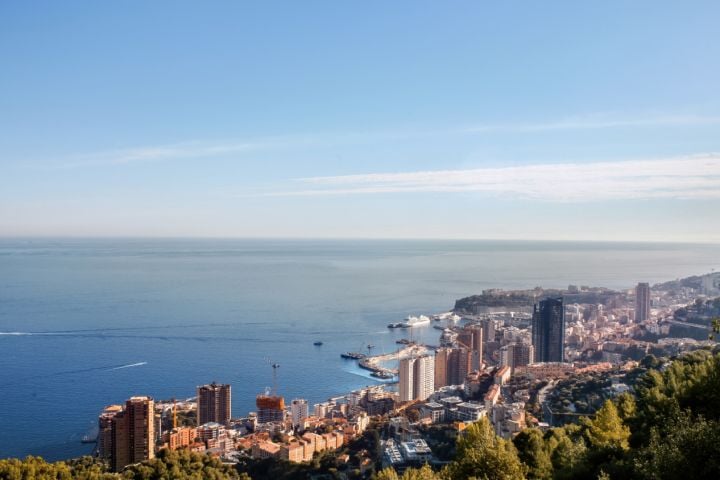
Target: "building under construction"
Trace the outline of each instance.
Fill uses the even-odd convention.
[[[280,365],[272,362],[268,358],[268,363],[272,364],[272,369],[273,385],[272,390],[268,387],[264,393],[256,396],[257,420],[259,424],[275,422],[283,422],[285,415],[285,402],[282,396],[277,395],[277,371]]]
[[[271,395],[270,392],[265,392],[265,394],[261,394],[256,397],[257,415],[257,419],[259,424],[274,422],[280,422],[284,421],[285,409],[284,397],[276,395]]]

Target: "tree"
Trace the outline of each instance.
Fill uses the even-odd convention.
[[[560,428],[555,428],[549,431],[545,437],[547,446],[550,456],[554,471],[554,478],[572,478],[576,477],[577,472],[585,472],[586,467],[585,456],[587,452],[587,448],[582,435],[582,429],[576,425],[570,424]]]
[[[607,400],[602,407],[596,413],[594,418],[587,422],[587,427],[586,433],[590,446],[600,449],[627,450],[629,446],[630,429],[624,424],[618,413],[616,406],[611,400]]]
[[[10,459],[0,460],[0,479],[5,480],[120,480],[120,476],[106,471],[106,466],[89,457],[84,457],[80,459],[63,462],[48,463],[40,457],[29,456],[24,459]]]
[[[384,469],[377,474],[375,478],[377,480],[399,480],[399,478],[396,472],[392,467],[389,467]]]
[[[434,472],[429,465],[425,464],[419,469],[407,469],[400,480],[438,480],[440,479],[439,475]]]
[[[635,416],[637,408],[635,398],[629,393],[625,392],[618,396],[616,400],[618,413],[620,417],[623,422],[627,422],[631,420]]]
[[[684,412],[676,419],[672,421],[667,434],[660,435],[659,429],[654,428],[651,434],[651,439],[649,444],[639,452],[635,459],[635,469],[639,477],[658,480],[683,478],[694,479],[715,479],[720,478],[720,423],[699,418],[695,418],[688,412]]]
[[[526,475],[528,479],[544,479],[551,478],[553,471],[552,462],[541,431],[534,428],[522,430],[513,440],[513,442],[518,451],[518,456],[520,460],[526,467]]]
[[[232,467],[224,464],[218,459],[208,455],[182,450],[175,451],[164,449],[159,451],[156,458],[126,468],[122,473],[122,478],[129,480],[142,480],[170,478],[177,480],[232,480],[247,479],[247,476],[243,477]]]
[[[504,440],[495,434],[490,423],[485,417],[468,427],[458,439],[456,459],[448,465],[447,473],[454,480],[472,479],[495,480],[511,480],[524,478],[522,465],[518,459],[517,452],[512,442]]]

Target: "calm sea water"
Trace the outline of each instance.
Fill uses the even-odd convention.
[[[302,397],[315,402],[377,381],[338,354],[374,343],[378,352],[390,352],[407,332],[387,330],[386,324],[402,320],[408,314],[447,312],[456,299],[488,288],[563,287],[570,283],[627,288],[639,281],[656,282],[720,269],[720,245],[456,241],[97,240],[0,239],[0,457],[34,454],[56,459],[82,455],[91,449],[79,441],[95,423],[97,414],[106,404],[122,402],[131,395],[146,394],[160,399],[193,397],[196,385],[214,381],[232,383],[234,416],[253,410],[255,395],[271,384],[271,362],[279,362],[279,392],[289,398]],[[425,327],[414,329],[414,336],[436,343],[438,330]],[[325,342],[320,348],[312,345],[317,339]]]

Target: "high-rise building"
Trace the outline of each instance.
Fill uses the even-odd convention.
[[[522,343],[515,343],[502,347],[500,350],[500,364],[504,366],[509,366],[514,371],[515,368],[527,365],[534,362],[534,349],[533,345]]]
[[[483,328],[483,342],[495,342],[495,321],[489,318],[481,319],[482,330]]]
[[[399,398],[401,402],[410,401],[414,399],[414,358],[405,358],[400,360],[399,365],[398,381],[399,385]]]
[[[123,409],[122,405],[111,405],[104,408],[98,419],[98,426],[97,449],[99,457],[106,460],[110,460],[112,453],[112,421],[116,414],[120,413]]]
[[[448,362],[452,348],[442,347],[438,349],[437,348],[434,359],[435,363],[434,372],[434,387],[437,388],[443,387],[448,385],[447,372],[448,374]]]
[[[483,353],[484,331],[486,327],[482,324],[471,324],[463,328],[459,333],[457,338],[457,342],[462,349],[463,347],[472,352],[470,370],[471,371],[480,369],[483,357]]]
[[[636,288],[635,317],[635,322],[641,322],[649,319],[650,311],[650,288],[649,283],[638,283]]]
[[[423,356],[401,359],[399,369],[399,385],[400,401],[425,400],[434,392],[434,373],[435,361],[434,357],[427,355],[421,355]]]
[[[291,412],[292,423],[294,427],[298,427],[309,414],[309,409],[307,400],[303,399],[295,399],[291,401],[290,408]]]
[[[562,297],[556,298],[548,298],[535,305],[532,320],[532,342],[534,349],[535,362],[564,362],[564,347],[565,327],[563,301]]]
[[[449,385],[462,385],[466,377],[473,369],[473,362],[477,352],[466,348],[449,348],[443,347],[436,351],[435,359],[434,388],[438,388]]]
[[[434,393],[434,358],[429,355],[424,355],[415,359],[415,400],[425,400]]]
[[[154,402],[151,397],[143,396],[135,396],[126,401],[124,410],[115,414],[112,418],[112,432],[111,467],[113,471],[118,472],[128,465],[154,458],[155,450],[154,411]]]
[[[214,422],[225,426],[229,425],[231,417],[231,386],[228,384],[218,384],[214,382],[210,384],[197,387],[197,420],[198,426],[211,422]]]

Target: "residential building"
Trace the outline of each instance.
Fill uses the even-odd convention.
[[[231,386],[228,384],[217,384],[213,382],[212,384],[200,386],[197,387],[197,424],[202,425],[210,422],[214,422],[223,425],[229,425],[231,417]]]
[[[291,403],[290,407],[292,423],[295,428],[299,427],[302,423],[304,419],[308,417],[309,413],[309,408],[307,400],[303,399],[293,399]]]
[[[514,372],[517,367],[525,366],[534,362],[534,349],[533,345],[524,343],[514,343],[501,347],[500,352],[500,365],[507,366]]]
[[[98,428],[97,447],[98,455],[101,459],[110,460],[112,453],[112,421],[116,414],[120,413],[123,409],[122,405],[111,405],[104,408],[98,419]]]
[[[113,471],[118,472],[128,465],[154,458],[155,450],[154,411],[154,402],[151,397],[143,396],[136,396],[127,400],[123,411],[115,414],[112,418],[112,434],[111,467]]]
[[[461,385],[469,372],[472,371],[473,355],[472,350],[465,348],[451,348],[443,347],[436,351],[434,362],[434,388],[438,388],[450,385]]]
[[[417,357],[405,358],[400,361],[399,372],[399,381],[400,401],[425,400],[434,392],[434,357],[429,355],[424,355]]]

